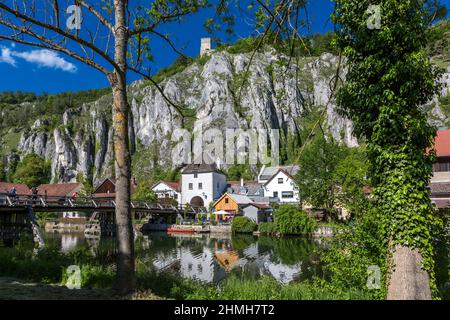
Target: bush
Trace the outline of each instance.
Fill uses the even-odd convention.
[[[348,288],[362,288],[370,294],[374,299],[384,299],[386,294],[386,288],[384,285],[386,281],[387,264],[386,260],[387,252],[387,247],[383,239],[383,235],[380,223],[381,219],[381,214],[374,208],[369,207],[365,214],[360,215],[348,226],[341,226],[340,230],[335,235],[331,243],[322,256],[323,266],[326,273],[330,275],[330,281],[334,287],[344,290]],[[367,273],[368,267],[374,265],[379,266],[381,270],[381,282],[382,286],[381,290],[368,290],[366,285],[367,281]]]
[[[292,205],[283,205],[275,211],[275,222],[277,229],[281,234],[290,235],[304,235],[311,234],[315,230],[316,226],[315,220],[309,217],[307,213]]]
[[[276,223],[272,222],[263,222],[259,224],[259,226],[258,230],[260,233],[269,235],[277,233],[278,231]]]
[[[257,224],[248,218],[246,217],[234,217],[232,223],[232,228],[233,232],[238,233],[251,233],[257,230]]]

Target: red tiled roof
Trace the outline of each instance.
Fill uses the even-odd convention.
[[[271,208],[270,206],[266,204],[256,203],[254,203],[250,204],[260,209],[267,209]]]
[[[16,189],[16,191],[18,195],[26,195],[31,194],[31,190],[24,184],[9,183],[5,182],[0,182],[0,193],[8,193],[14,186]]]
[[[81,184],[79,183],[64,183],[62,184],[43,184],[37,187],[39,196],[40,195],[45,195],[45,191],[47,195],[48,196],[71,196],[73,192],[78,192],[81,188]]]
[[[253,206],[259,209],[270,209],[271,207],[269,205],[261,203],[257,203],[251,202],[253,203],[249,203],[245,205],[244,206],[244,207]]]
[[[435,140],[435,145],[436,153],[438,157],[443,157],[450,156],[450,130],[440,130],[437,132],[437,136]]]
[[[103,181],[103,182],[99,184],[96,188],[93,193],[96,194],[98,194],[98,190],[108,181],[110,181],[114,187],[112,192],[115,192],[115,188],[116,180],[115,178],[108,178],[104,180]],[[131,193],[135,193],[134,192],[137,187],[137,183],[135,178],[133,176],[130,181],[130,183]]]
[[[173,189],[177,191],[178,191],[182,190],[180,188],[180,183],[178,182],[162,181],[160,182],[163,183],[167,185]]]

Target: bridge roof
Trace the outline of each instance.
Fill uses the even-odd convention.
[[[40,195],[44,195],[46,190],[47,192],[47,196],[71,196],[73,192],[77,192],[81,190],[82,186],[80,183],[63,183],[61,184],[43,184],[37,187],[39,196]]]
[[[4,182],[0,182],[0,193],[8,193],[14,186],[16,189],[17,194],[22,195],[26,195],[31,194],[31,190],[24,184],[10,183]]]

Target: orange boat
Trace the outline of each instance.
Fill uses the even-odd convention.
[[[167,229],[168,234],[169,233],[195,233],[195,230],[192,228],[183,228],[171,227]]]

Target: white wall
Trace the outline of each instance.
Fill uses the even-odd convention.
[[[196,179],[194,174],[183,174],[181,180],[182,187],[181,198],[182,199],[181,204],[191,203],[192,198],[198,196],[203,199],[205,208],[208,208],[210,204],[216,199],[220,197],[226,188],[227,183],[226,178],[223,174],[215,173],[198,173]],[[193,190],[189,190],[189,185],[191,182],[193,186]],[[202,183],[202,189],[199,189],[199,183]]]
[[[264,186],[264,197],[274,197],[274,192],[278,192],[278,198],[280,203],[299,203],[300,199],[298,190],[296,190],[295,184],[293,180],[283,172],[279,171],[272,179],[271,181]],[[293,192],[294,196],[293,198],[282,198],[282,192]],[[278,179],[283,178],[283,183],[279,185]]]
[[[181,193],[180,193],[173,189],[169,186],[164,183],[160,182],[162,183],[158,183],[152,190],[157,194],[158,198],[164,198],[166,197],[166,193],[170,198],[173,198],[177,200],[178,202],[181,198]],[[176,198],[175,196],[176,194]]]
[[[185,277],[190,279],[194,279],[202,281],[209,283],[213,281],[215,276],[214,260],[214,256],[213,251],[205,247],[201,255],[199,257],[198,255],[194,256],[191,252],[190,248],[186,248],[180,247],[178,250],[178,257],[180,260],[180,273]]]

